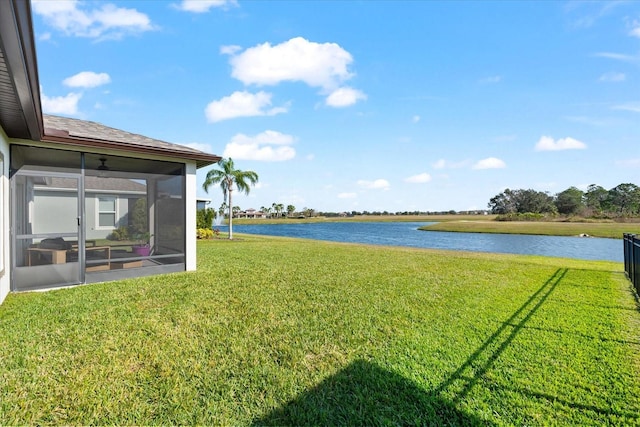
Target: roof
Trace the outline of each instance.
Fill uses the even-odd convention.
[[[8,137],[57,144],[96,148],[157,155],[195,161],[198,168],[216,163],[221,157],[181,145],[155,139],[109,127],[98,123],[63,117],[43,115],[41,107],[37,66],[30,3],[23,0],[0,0],[0,124]]]
[[[155,139],[114,128],[95,122],[44,114],[43,118],[44,126],[44,141],[94,147],[158,154],[195,160],[198,168],[215,163],[220,160],[220,156],[206,153],[186,146]]]

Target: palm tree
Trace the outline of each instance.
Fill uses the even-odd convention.
[[[256,172],[252,171],[243,171],[235,169],[233,160],[231,158],[227,159],[222,158],[216,165],[221,169],[211,169],[207,174],[202,187],[207,194],[210,186],[219,184],[223,192],[225,200],[228,194],[228,203],[227,203],[229,223],[229,239],[233,239],[232,222],[233,217],[232,206],[232,194],[234,185],[240,191],[248,194],[250,190],[250,186],[258,182],[258,176]]]
[[[293,205],[288,205],[287,208],[287,216],[292,216],[292,215],[295,211],[295,206]]]

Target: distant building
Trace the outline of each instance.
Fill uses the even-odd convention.
[[[244,211],[241,211],[236,214],[236,218],[257,219],[259,218],[262,219],[268,218],[270,216],[266,213],[261,211],[258,211],[252,208],[250,208]]]
[[[196,208],[197,210],[201,210],[207,208],[211,201],[210,199],[198,198],[196,200]]]

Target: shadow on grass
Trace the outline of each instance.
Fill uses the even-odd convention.
[[[457,410],[452,403],[442,399],[436,394],[429,393],[406,378],[363,360],[356,360],[345,368],[283,406],[254,421],[252,425],[293,425],[297,426],[318,425],[326,426],[335,425],[475,425],[491,425],[486,422]]]
[[[568,269],[559,269],[538,289],[493,333],[450,375],[440,385],[429,391],[425,390],[404,377],[383,369],[372,363],[359,360],[287,404],[254,421],[254,425],[450,425],[492,425],[472,414],[462,412],[458,408],[478,382],[483,381],[496,362],[545,302],[567,274]],[[558,402],[575,409],[590,411],[603,415],[615,415],[626,417],[631,415],[565,399],[561,396],[553,396],[514,388],[510,390],[532,398]]]
[[[567,273],[568,269],[558,269],[546,282],[487,339],[483,343],[452,375],[434,390],[438,394],[445,392],[454,394],[454,402],[464,399],[478,381],[480,381],[491,368],[499,357],[509,346],[526,324],[542,305]]]

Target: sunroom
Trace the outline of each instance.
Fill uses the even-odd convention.
[[[29,2],[9,0],[0,4],[0,241],[0,302],[12,291],[31,290],[190,270],[196,269],[196,169],[216,163],[221,157],[187,147],[112,128],[99,123],[42,114]]]
[[[12,268],[11,289],[16,291],[83,283],[101,282],[123,278],[187,270],[187,251],[187,244],[195,229],[186,218],[194,215],[196,200],[186,188],[195,184],[192,176],[197,164],[161,158],[150,153],[144,158],[113,150],[88,150],[89,147],[71,149],[60,144],[38,144],[11,141],[9,155]],[[100,137],[108,133],[112,140],[119,138],[133,144],[138,136],[86,121],[44,115],[45,132],[54,134],[62,129],[71,136],[84,130]],[[207,155],[210,163],[218,157]]]

